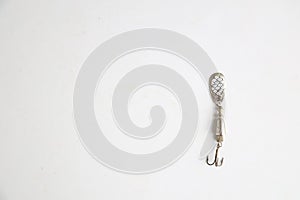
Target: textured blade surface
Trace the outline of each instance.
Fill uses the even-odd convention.
[[[219,105],[221,104],[224,98],[225,92],[224,94],[225,86],[225,82],[224,75],[221,73],[215,73],[211,75],[209,83],[210,90],[211,96],[214,102]]]

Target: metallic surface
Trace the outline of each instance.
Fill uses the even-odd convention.
[[[209,157],[207,155],[206,163],[209,165],[214,165],[217,167],[222,166],[224,158],[221,158],[221,160],[218,159],[219,148],[222,147],[222,143],[224,140],[225,126],[223,114],[224,112],[222,105],[223,100],[225,95],[224,91],[225,89],[225,82],[224,75],[221,73],[216,73],[212,74],[209,80],[209,83],[210,93],[213,101],[216,105],[217,110],[216,123],[216,128],[215,137],[217,144],[214,159],[214,161],[210,163],[209,161]]]

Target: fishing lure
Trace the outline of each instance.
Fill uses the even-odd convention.
[[[210,163],[209,161],[209,157],[207,155],[206,162],[209,165],[214,165],[217,167],[222,166],[224,160],[223,156],[219,161],[218,155],[220,146],[221,147],[224,140],[225,127],[224,118],[224,110],[222,106],[223,98],[224,100],[225,81],[224,76],[223,74],[218,72],[211,75],[209,81],[209,88],[211,96],[212,99],[216,106],[217,113],[216,122],[216,132],[215,138],[217,143],[215,152],[214,161]]]

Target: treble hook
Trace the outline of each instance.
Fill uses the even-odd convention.
[[[224,158],[222,157],[219,163],[218,152],[220,147],[222,147],[222,143],[220,142],[218,142],[215,153],[214,161],[211,163],[209,163],[209,158],[207,155],[206,163],[209,165],[215,165],[217,167],[222,166]]]

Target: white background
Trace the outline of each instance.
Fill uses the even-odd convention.
[[[136,0],[132,1],[110,0],[105,1],[87,0],[83,1],[57,0],[41,1],[35,0],[19,1],[0,0],[0,154],[0,200],[96,199],[115,200],[124,199],[133,200],[146,199],[190,199],[299,199],[300,195],[298,187],[300,175],[299,149],[300,129],[299,109],[300,93],[300,38],[300,2],[295,0],[209,1],[198,0],[184,1]],[[167,169],[153,174],[136,176],[118,173],[103,166],[94,160],[82,146],[74,128],[72,109],[72,98],[75,79],[83,62],[92,50],[112,36],[126,31],[145,27],[153,27],[173,30],[188,36],[202,46],[220,70],[226,75],[228,84],[227,97],[227,121],[228,133],[226,146],[225,165],[221,168],[208,167],[197,159],[201,141],[196,141],[183,158]]]

